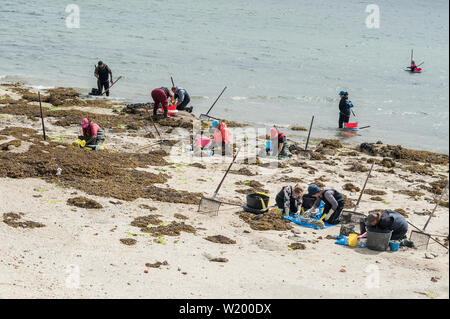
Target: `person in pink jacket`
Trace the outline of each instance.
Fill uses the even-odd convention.
[[[230,146],[231,144],[231,133],[227,126],[224,122],[222,122],[214,128],[213,134],[213,138],[211,142],[206,148],[211,149],[214,151],[220,148],[221,148],[222,152],[222,156],[231,154]]]
[[[79,139],[86,141],[86,145],[95,145],[102,144],[105,140],[104,132],[102,128],[97,124],[91,121],[86,118],[83,118],[81,122],[82,130],[84,135],[79,137]]]

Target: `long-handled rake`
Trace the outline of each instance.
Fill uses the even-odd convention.
[[[40,108],[40,114],[42,123],[42,127],[44,140],[46,140],[46,134],[44,120],[42,105],[41,100],[40,91],[38,91],[38,95]]]
[[[209,213],[214,215],[217,216],[221,205],[223,202],[215,199],[215,198],[232,166],[235,161],[240,150],[239,148],[236,153],[233,158],[233,159],[219,184],[212,197],[208,198],[204,197],[203,196],[201,200],[198,208],[198,212],[205,213]]]
[[[363,187],[360,194],[354,209],[354,212],[356,212],[358,208],[364,192],[367,185],[367,183],[370,177],[375,164],[376,163],[372,163],[371,169],[370,170],[366,179]]]
[[[222,95],[227,88],[226,85],[218,97],[207,112],[206,114],[201,114],[199,118],[201,119],[199,120],[205,120],[216,119],[208,115],[209,113],[215,105]]]
[[[345,230],[349,227],[348,224],[355,225],[352,227],[354,227],[359,224],[360,228],[360,233],[362,232],[363,228],[361,225],[362,220],[365,218],[365,215],[357,212],[359,205],[370,177],[375,164],[376,163],[372,163],[372,165],[359,196],[359,197],[353,211],[345,210],[344,209],[340,217],[341,223],[341,234],[345,232]]]
[[[148,114],[154,128],[157,133],[158,137],[158,141],[147,146],[143,147],[137,150],[140,151],[157,145],[159,144],[166,143],[170,140],[164,139],[163,139],[154,121],[153,120],[152,116],[149,111],[148,108],[145,108]]]
[[[311,133],[315,116],[313,114],[312,118],[306,142],[305,149],[303,150],[299,150],[298,155],[300,155],[304,156],[309,159],[311,158],[311,151],[308,150],[309,140],[310,142]]]
[[[122,76],[120,76],[116,79],[117,80],[113,82],[110,87],[106,90],[100,95],[103,95],[110,91],[111,88],[121,79],[122,79]]]

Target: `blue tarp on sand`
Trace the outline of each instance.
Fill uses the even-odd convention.
[[[286,219],[294,223],[304,227],[316,229],[324,229],[329,227],[336,226],[336,225],[325,223],[325,227],[320,227],[310,223],[306,223],[299,220],[297,216],[297,218],[294,216],[282,216]],[[322,216],[324,207],[324,203],[322,201],[321,204],[318,208],[320,212],[314,219],[315,220],[320,220],[321,216]]]
[[[309,228],[318,229],[324,229],[329,227],[336,226],[336,225],[325,223],[325,227],[320,227],[313,224],[307,223],[302,222],[294,217],[290,216],[283,216],[284,218],[301,226]]]

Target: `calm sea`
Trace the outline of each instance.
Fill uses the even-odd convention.
[[[105,2],[82,0],[13,1],[0,0],[0,82],[21,80],[33,86],[72,86],[88,92],[96,83],[93,75],[94,65],[100,58],[112,68],[114,76],[124,77],[113,90],[112,96],[132,102],[149,102],[151,89],[170,85],[170,77],[190,92],[197,115],[207,110],[224,86],[229,87],[210,115],[262,125],[295,125],[308,126],[312,115],[316,115],[313,137],[342,138],[351,143],[382,141],[407,147],[449,153],[449,4],[447,0],[346,1],[256,0],[243,1],[229,0],[171,0],[157,1],[117,0]],[[349,90],[356,117],[351,118],[368,127],[349,139],[337,131],[338,104],[337,92],[342,89]],[[368,28],[366,7],[375,3],[379,9],[379,28]],[[410,61],[411,48],[418,63],[425,61],[423,74],[413,74],[403,71]],[[70,3],[79,7],[79,28],[67,28],[67,16],[73,17],[74,11],[65,12]],[[305,136],[287,130],[289,137]]]

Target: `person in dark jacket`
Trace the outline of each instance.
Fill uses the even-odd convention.
[[[298,183],[294,187],[290,186],[286,186],[282,188],[280,192],[277,194],[276,199],[277,206],[285,215],[296,214],[298,211],[299,205],[301,205],[301,200],[304,190]]]
[[[170,89],[166,87],[162,87],[159,89],[163,90],[168,100],[169,98],[171,102],[173,100],[175,99],[174,94],[171,89]]]
[[[187,91],[183,88],[174,86],[173,88],[172,86],[172,91],[174,94],[174,98],[177,99],[177,110],[182,110],[186,111],[190,113],[192,112],[193,108],[192,106],[188,107],[188,105],[190,102],[190,96]]]
[[[317,198],[313,206],[308,212],[316,210],[320,205],[322,200],[325,204],[322,219],[329,224],[338,224],[340,215],[345,205],[345,200],[343,196],[339,192],[334,189],[323,187],[325,188],[320,188],[315,184],[311,184],[308,188],[308,195]],[[330,215],[330,210],[334,211]]]
[[[386,210],[382,213],[378,212],[370,213],[366,220],[367,230],[374,232],[381,231],[392,231],[391,240],[402,240],[406,238],[406,234],[408,230],[408,224],[406,220],[402,214],[390,210]],[[364,238],[364,234],[360,236]]]
[[[340,91],[339,94],[340,98],[339,107],[339,128],[343,128],[344,127],[344,123],[348,123],[350,119],[351,111],[350,109],[352,105],[348,100],[348,92],[344,91]]]
[[[105,96],[109,96],[109,91],[110,83],[111,81],[111,86],[114,82],[113,81],[113,77],[111,69],[101,61],[99,61],[97,67],[95,68],[94,75],[97,78],[98,92],[99,95],[102,95],[102,91],[104,87],[107,95]],[[108,74],[110,77],[110,82],[108,80]]]

